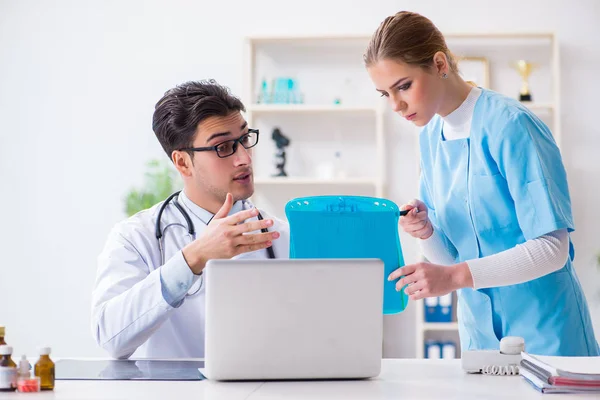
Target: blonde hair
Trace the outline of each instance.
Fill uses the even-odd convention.
[[[457,63],[454,57],[447,47],[445,39],[436,26],[427,18],[419,14],[406,11],[401,11],[392,16],[387,17],[380,25],[372,37],[363,57],[366,67],[371,66],[382,59],[398,60],[410,65],[419,66],[424,69],[428,69],[433,66],[433,58],[436,53],[441,51],[446,55],[451,72],[458,73]]]

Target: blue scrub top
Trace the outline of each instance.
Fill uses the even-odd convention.
[[[548,127],[520,102],[483,88],[474,110],[469,138],[445,141],[443,137],[443,121],[437,114],[423,129],[420,136],[421,160],[421,197],[429,209],[429,218],[457,263],[494,254],[559,229],[574,230],[566,173],[559,150]],[[466,288],[458,291],[458,319],[462,349],[499,349],[499,339],[506,336],[520,336],[525,339],[526,351],[542,355],[579,356],[595,356],[600,354],[594,334],[587,302],[573,267],[574,249],[570,241],[569,257],[563,269],[522,284],[476,290]]]

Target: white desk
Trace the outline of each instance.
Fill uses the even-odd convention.
[[[241,382],[186,381],[157,382],[153,381],[57,381],[54,392],[28,393],[0,393],[0,399],[79,399],[83,400],[92,399],[204,399],[231,400],[320,399],[458,399],[462,400],[477,399],[562,399],[599,399],[598,394],[580,395],[543,395],[530,386],[522,377],[502,377],[465,374],[461,369],[459,360],[387,360],[383,360],[381,376],[370,380],[343,381]]]

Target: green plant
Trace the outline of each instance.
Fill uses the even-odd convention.
[[[149,208],[159,202],[164,200],[173,192],[175,187],[178,186],[178,176],[174,168],[170,162],[169,163],[157,160],[152,160],[147,163],[148,170],[145,174],[145,184],[143,189],[134,188],[130,190],[125,199],[125,211],[128,216],[131,216],[138,212]]]

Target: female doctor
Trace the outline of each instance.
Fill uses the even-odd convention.
[[[489,90],[469,84],[459,76],[456,64],[439,30],[426,17],[410,12],[400,12],[385,19],[371,38],[364,59],[369,75],[379,93],[388,98],[394,111],[423,129],[420,134],[421,175],[420,198],[402,207],[410,213],[399,222],[404,231],[419,239],[424,255],[431,263],[418,263],[400,268],[388,276],[390,280],[398,279],[396,287],[405,290],[412,299],[443,295],[457,290],[459,331],[462,349],[498,349],[500,339],[506,336],[519,336],[524,338],[527,351],[535,354],[565,356],[595,356],[599,353],[586,300],[572,264],[574,252],[569,234],[574,228],[567,180],[560,153],[548,128],[537,116],[519,102]]]
[[[201,272],[208,260],[227,258],[287,258],[289,250],[289,227],[285,223],[258,212],[247,200],[253,193],[252,148],[258,141],[258,130],[249,129],[240,112],[244,110],[244,105],[225,88],[212,81],[186,83],[168,91],[157,104],[153,118],[153,129],[161,145],[183,178],[184,190],[177,195],[116,225],[112,231],[99,258],[96,282],[92,302],[92,318],[93,334],[98,344],[116,358],[128,358],[135,352],[136,357],[154,358],[204,357],[205,293]]]

